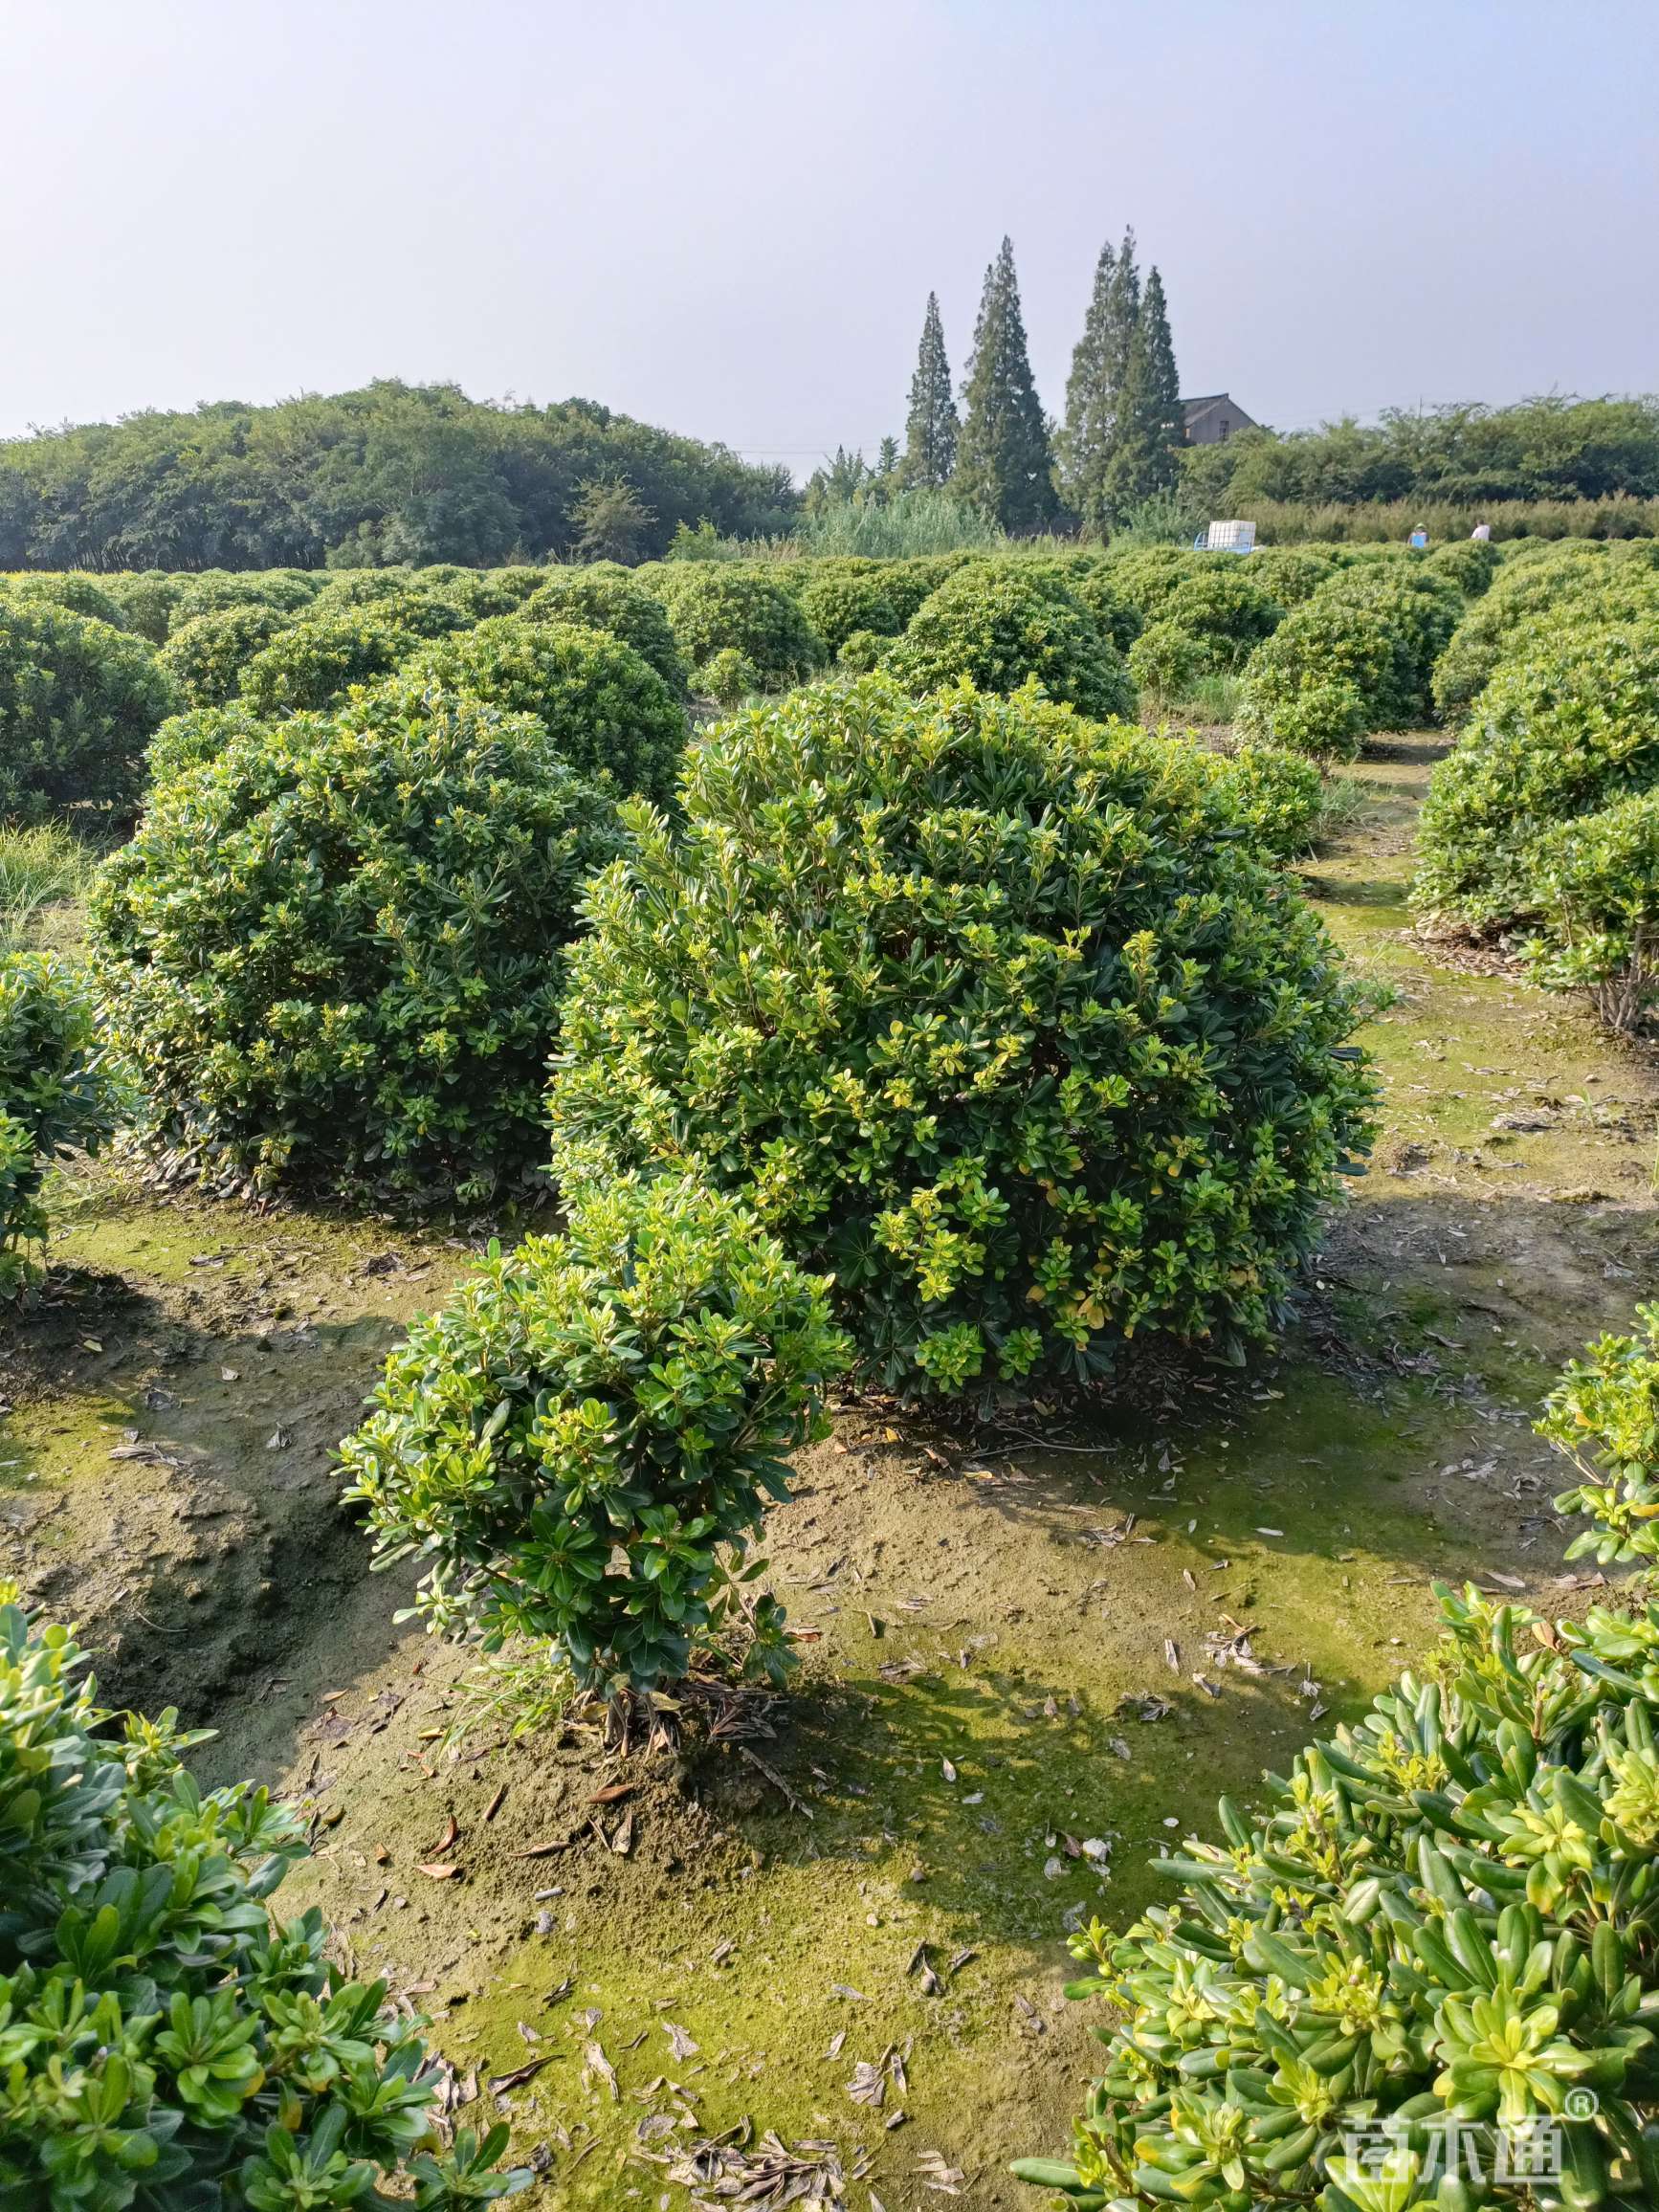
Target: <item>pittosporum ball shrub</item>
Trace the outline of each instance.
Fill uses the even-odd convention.
[[[1583,991],[1607,1026],[1628,1033],[1642,1029],[1659,1010],[1659,789],[1651,789],[1600,810],[1573,818],[1539,835],[1531,863],[1536,881],[1537,932],[1525,949],[1532,979],[1547,988]]]
[[[1316,553],[1297,547],[1263,547],[1248,558],[1248,578],[1286,609],[1302,604],[1338,571],[1338,564],[1325,553]]]
[[[1255,849],[1282,861],[1297,858],[1311,850],[1323,801],[1324,780],[1316,764],[1299,754],[1274,745],[1247,742],[1220,758],[1223,786]]]
[[[1452,752],[1434,768],[1420,819],[1415,904],[1476,931],[1487,931],[1537,913],[1540,882],[1533,852],[1539,835],[1552,828],[1659,785],[1659,624],[1554,630],[1528,653],[1502,664],[1481,696],[1479,713]]]
[[[0,603],[58,608],[122,630],[127,628],[122,604],[102,583],[83,574],[72,572],[25,572],[0,575]]]
[[[1251,655],[1245,669],[1236,719],[1241,732],[1301,749],[1317,749],[1306,743],[1307,713],[1285,715],[1306,694],[1335,685],[1347,685],[1358,697],[1362,730],[1405,728],[1427,719],[1432,709],[1427,689],[1435,655],[1449,635],[1454,616],[1444,602],[1457,597],[1452,588],[1424,578],[1422,592],[1389,573],[1362,568],[1344,572],[1294,610]],[[1338,757],[1351,757],[1357,742],[1329,747]],[[1313,726],[1328,718],[1323,703]]]
[[[779,689],[802,681],[824,664],[827,650],[793,597],[774,583],[723,562],[668,562],[653,572],[650,587],[665,604],[679,653],[688,666],[699,670],[727,648],[741,653],[757,671],[764,689]]]
[[[114,1131],[117,1100],[99,1040],[93,1002],[79,972],[67,962],[42,953],[23,951],[0,956],[0,1298],[12,1298],[30,1278],[48,1229],[41,1190],[50,1166],[72,1150],[94,1154]]]
[[[615,635],[573,624],[515,615],[497,617],[424,649],[409,661],[398,681],[412,690],[432,684],[511,713],[535,715],[558,754],[579,771],[620,793],[638,792],[661,801],[671,794],[688,732],[686,711],[653,669]]]
[[[1434,666],[1465,612],[1465,603],[1456,586],[1419,564],[1360,564],[1324,586],[1310,606],[1365,608],[1382,619],[1390,637],[1391,658],[1386,685],[1372,704],[1378,729],[1405,728],[1427,724],[1433,717],[1431,683]]]
[[[413,584],[415,569],[404,564],[374,567],[358,567],[334,570],[321,582],[312,605],[319,614],[333,614],[352,608],[362,608],[408,590]]]
[[[8,2071],[0,2087],[0,2188],[20,2212],[322,2211],[390,2203],[376,2183],[402,2184],[398,2200],[431,2212],[460,2212],[528,2186],[530,2171],[498,2172],[509,2131],[459,2131],[447,2150],[435,2127],[440,2076],[429,2065],[419,2019],[390,2002],[387,1982],[358,1983],[329,1960],[330,1932],[318,1909],[274,1925],[266,1903],[307,1847],[301,1821],[250,1782],[204,1793],[179,1756],[206,1736],[180,1732],[172,1710],[152,1721],[128,1714],[117,1735],[70,1629],[31,1620],[11,1584],[0,1587],[0,2033]]]
[[[1481,694],[1505,660],[1531,656],[1559,630],[1659,619],[1659,589],[1650,570],[1568,551],[1526,564],[1506,564],[1487,595],[1469,609],[1435,665],[1432,687],[1437,708],[1448,720],[1460,721],[1475,709]]]
[[[860,630],[893,637],[905,626],[887,589],[879,563],[814,563],[800,593],[800,605],[808,622],[832,653],[838,653],[850,636]]]
[[[1129,650],[1126,666],[1137,692],[1163,703],[1185,698],[1198,679],[1213,665],[1209,646],[1178,624],[1161,618],[1143,630]]]
[[[175,605],[186,590],[189,578],[156,569],[107,576],[103,585],[121,609],[122,627],[158,646],[164,644],[168,636]]]
[[[973,557],[966,549],[949,553],[885,560],[876,564],[883,592],[901,629],[909,623],[925,600],[961,567],[967,564]]]
[[[539,722],[467,699],[404,688],[361,697],[332,718],[295,717],[231,742],[212,759],[159,782],[133,842],[107,862],[93,901],[98,968],[111,1015],[149,1104],[155,1139],[213,1170],[222,1164],[266,1187],[281,1181],[450,1194],[467,1203],[511,1187],[541,1153],[540,1092],[583,880],[618,849],[613,805],[557,756]]]
[[[1011,561],[974,563],[957,571],[925,602],[886,658],[885,666],[906,689],[918,694],[945,690],[965,678],[985,693],[1011,694],[1034,676],[1051,698],[1097,719],[1134,715],[1134,688],[1118,654],[1089,613],[1057,583],[1029,572]]]
[[[516,608],[522,608],[549,578],[548,568],[520,564],[492,569],[485,572],[489,585]]]
[[[1338,762],[1358,758],[1368,724],[1367,709],[1359,686],[1344,677],[1318,679],[1308,674],[1298,683],[1271,692],[1247,690],[1237,716],[1237,728],[1248,736],[1312,758]]]
[[[1144,618],[1139,608],[1115,586],[1111,564],[1095,559],[1073,580],[1069,587],[1119,653],[1126,656],[1144,627]]]
[[[637,807],[628,817],[638,842],[590,887],[590,934],[575,952],[551,1098],[556,1169],[568,1188],[633,1167],[668,1164],[741,1193],[806,1266],[829,1272],[870,1367],[888,1383],[953,1391],[977,1379],[1108,1372],[1125,1338],[1142,1330],[1230,1349],[1272,1328],[1322,1203],[1367,1133],[1370,1080],[1347,1043],[1361,1008],[1318,921],[1285,877],[1248,852],[1207,761],[1135,730],[1096,726],[1029,690],[1006,701],[964,686],[918,700],[878,676],[810,689],[721,724],[687,758],[681,833]]]
[[[416,651],[420,641],[413,632],[386,621],[376,606],[326,613],[314,611],[282,631],[247,663],[242,675],[241,696],[254,712],[268,719],[291,713],[321,712],[340,703],[352,687],[370,683],[389,674]]]
[[[1118,1936],[1095,1920],[1071,1945],[1090,1972],[1068,1994],[1112,2006],[1103,2070],[1087,2094],[1069,2160],[1021,2160],[1013,2171],[1073,2208],[1188,2205],[1208,2212],[1311,2205],[1320,2212],[1426,2212],[1512,2201],[1631,2212],[1659,2201],[1658,1952],[1651,1933],[1659,1842],[1659,1605],[1554,1625],[1471,1588],[1461,1600],[1442,1593],[1447,1630],[1423,1673],[1405,1672],[1359,1723],[1298,1754],[1288,1781],[1267,1777],[1272,1808],[1253,1819],[1223,1799],[1221,1842],[1191,1840],[1158,1867],[1182,1887]]]
[[[744,653],[733,647],[727,647],[714,654],[693,674],[692,688],[698,697],[711,700],[719,707],[730,710],[765,690],[760,672]]]
[[[1659,1561],[1659,1305],[1648,1304],[1636,1309],[1637,1334],[1607,1334],[1589,1345],[1582,1360],[1570,1363],[1546,1403],[1537,1429],[1575,1463],[1581,1480],[1553,1500],[1557,1514],[1588,1515],[1592,1525],[1576,1536],[1564,1555],[1568,1561],[1590,1556],[1601,1566]]]
[[[1210,568],[1179,584],[1161,602],[1159,621],[1173,623],[1201,640],[1208,649],[1214,663],[1228,670],[1237,668],[1284,618],[1286,608],[1244,572],[1244,564],[1235,556],[1233,567]]]
[[[838,665],[844,672],[853,675],[863,675],[871,673],[882,664],[893,644],[892,636],[868,630],[854,630],[842,644],[838,657]]]
[[[1429,552],[1423,564],[1425,569],[1450,582],[1471,601],[1479,598],[1490,588],[1502,560],[1501,548],[1493,541],[1465,540],[1440,545]]]
[[[622,1180],[575,1193],[565,1232],[493,1252],[389,1360],[367,1421],[341,1449],[350,1498],[366,1506],[378,1567],[411,1559],[424,1568],[415,1610],[436,1630],[476,1632],[492,1650],[512,1635],[554,1644],[580,1686],[613,1693],[682,1679],[696,1648],[730,1628],[752,1636],[746,1665],[780,1675],[785,1655],[781,1614],[769,1599],[746,1605],[743,1587],[760,1570],[745,1555],[769,1501],[788,1494],[783,1453],[827,1431],[820,1400],[851,1350],[830,1319],[827,1285],[802,1272],[742,1206],[687,1177]]]
[[[521,604],[525,618],[584,626],[617,637],[651,666],[677,698],[687,690],[687,676],[663,603],[634,582],[626,567],[612,562],[543,571],[545,579]]]
[[[0,820],[38,822],[71,807],[94,809],[122,818],[132,811],[142,787],[144,752],[153,730],[181,703],[174,684],[147,641],[45,602],[22,603],[0,594]]]
[[[267,606],[253,605],[228,608],[191,618],[174,629],[159,655],[190,708],[221,707],[237,695],[247,664],[294,621],[289,613]]]
[[[177,627],[203,614],[233,607],[265,606],[297,616],[307,609],[325,586],[321,576],[307,571],[281,569],[251,572],[207,571],[181,581],[182,586],[173,605],[172,627]]]
[[[215,759],[232,741],[260,738],[268,725],[241,699],[233,699],[225,706],[193,708],[170,717],[158,727],[146,751],[146,763],[152,784]]]

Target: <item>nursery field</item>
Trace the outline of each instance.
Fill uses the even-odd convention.
[[[1166,1889],[1149,1864],[1232,1792],[1357,1709],[1430,1641],[1436,1576],[1573,1614],[1597,1577],[1561,1568],[1558,1459],[1529,1425],[1559,1364],[1653,1281],[1659,1220],[1651,1183],[1659,1089],[1650,1058],[1492,962],[1440,960],[1407,933],[1414,820],[1439,736],[1408,736],[1357,767],[1364,805],[1302,874],[1349,959],[1397,994],[1362,1033],[1386,1087],[1379,1142],[1312,1265],[1307,1302],[1280,1350],[1235,1380],[1198,1379],[1150,1353],[1109,1415],[1042,1392],[1021,1415],[940,1421],[876,1396],[845,1402],[766,1528],[773,1582],[808,1642],[786,1699],[719,1697],[674,1747],[618,1746],[589,1718],[513,1743],[486,1718],[456,1752],[444,1745],[468,1655],[391,1622],[395,1599],[338,1499],[331,1452],[412,1313],[438,1302],[485,1235],[425,1234],[339,1209],[160,1197],[120,1164],[72,1167],[56,1208],[47,1292],[7,1333],[0,1382],[10,1406],[0,1508],[22,1582],[95,1649],[102,1693],[218,1731],[196,1763],[210,1781],[254,1775],[298,1805],[314,1838],[288,1889],[323,1909],[341,1956],[431,2015],[455,2097],[506,2112],[554,2207],[685,2201],[684,2183],[741,2173],[746,2202],[785,2202],[803,2174],[822,2202],[1028,2201],[1006,2161],[1062,2147],[1091,2066],[1093,2007],[1065,2002],[1062,1931],[1084,1913],[1123,1925]]]
[[[0,577],[0,2201],[62,2212],[328,2212],[353,2204],[843,2208],[1064,2206],[1621,2212],[1659,2201],[1659,567],[1648,542],[1272,546],[1250,557],[1066,542],[874,561],[735,548],[709,529],[685,560],[561,566]],[[1561,2175],[1441,2190],[1448,2140],[1493,2167],[1545,2138]]]

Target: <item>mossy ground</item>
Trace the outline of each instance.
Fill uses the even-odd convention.
[[[366,1577],[363,1544],[335,1504],[327,1456],[402,1325],[466,1264],[467,1240],[319,1215],[159,1202],[110,1170],[85,1177],[62,1220],[50,1301],[12,1332],[0,1381],[15,1410],[0,1436],[0,1513],[25,1581],[110,1657],[105,1689],[219,1727],[203,1770],[266,1778],[314,1814],[317,1851],[283,1895],[324,1905],[344,1950],[434,2013],[439,2046],[481,2085],[542,2057],[546,2067],[505,2093],[522,2151],[551,2154],[538,2201],[561,2208],[680,2201],[652,2154],[740,2123],[874,2151],[870,2182],[890,2210],[937,2201],[919,2162],[938,2151],[975,2206],[1029,2201],[1003,2173],[1009,2157],[1061,2148],[1090,2068],[1089,2020],[1062,1999],[1068,1913],[1125,1919],[1160,1890],[1149,1864],[1227,1789],[1248,1797],[1324,1716],[1353,1710],[1431,1637],[1433,1579],[1471,1576],[1570,1605],[1549,1498],[1561,1477],[1529,1426],[1554,1367],[1591,1333],[1622,1323],[1654,1273],[1653,1066],[1512,978],[1445,965],[1405,936],[1411,819],[1433,747],[1409,740],[1359,768],[1371,797],[1354,830],[1304,873],[1349,955],[1397,992],[1366,1035],[1384,1086],[1382,1140],[1310,1274],[1304,1314],[1280,1354],[1241,1379],[1136,1369],[1122,1408],[1092,1426],[1060,1401],[970,1436],[849,1405],[771,1524],[773,1577],[807,1641],[799,1684],[755,1736],[686,1732],[681,1751],[621,1757],[574,1725],[516,1748],[488,1726],[456,1757],[443,1751],[462,1659],[392,1623],[397,1582]],[[903,2055],[878,2108],[849,2098],[855,2065]]]

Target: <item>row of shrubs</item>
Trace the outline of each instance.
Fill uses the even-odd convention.
[[[1617,2212],[1659,2203],[1659,1949],[1652,1931],[1659,1825],[1659,1609],[1640,1584],[1573,1623],[1552,1623],[1520,1606],[1441,1592],[1447,1629],[1423,1669],[1403,1675],[1360,1721],[1300,1754],[1260,1815],[1222,1801],[1220,1840],[1192,1840],[1159,1865],[1181,1888],[1119,1936],[1095,1921],[1071,1946],[1089,1972],[1068,1994],[1110,2005],[1104,2068],[1089,2092],[1070,2159],[1024,2159],[1013,2169],[1074,2212],[1124,2212],[1174,2203],[1228,2212],[1304,2204],[1328,2212],[1449,2212],[1513,2201]],[[1557,1512],[1593,1516],[1567,1555],[1650,1566],[1659,1553],[1659,1308],[1645,1308],[1638,1335],[1603,1339],[1566,1375],[1538,1426],[1578,1463],[1581,1481],[1556,1501]]]
[[[1642,1028],[1659,1003],[1659,566],[1649,541],[1601,551],[1568,548],[1507,564],[1491,593],[1460,625],[1436,668],[1435,691],[1443,712],[1466,724],[1455,749],[1434,771],[1422,817],[1416,903],[1431,920],[1514,944],[1545,986],[1585,992],[1606,1022],[1623,1030]]]

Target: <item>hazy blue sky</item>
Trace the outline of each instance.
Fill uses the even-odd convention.
[[[1013,235],[1039,390],[1057,410],[1098,244],[1131,222],[1164,275],[1184,389],[1228,388],[1255,415],[1284,428],[1399,402],[1659,387],[1659,4],[1637,0],[0,0],[0,431],[229,396],[257,401],[384,376],[454,380],[476,396],[587,397],[806,471],[826,448],[898,431],[927,289],[939,289],[953,369],[961,376],[983,272],[1005,230]]]

